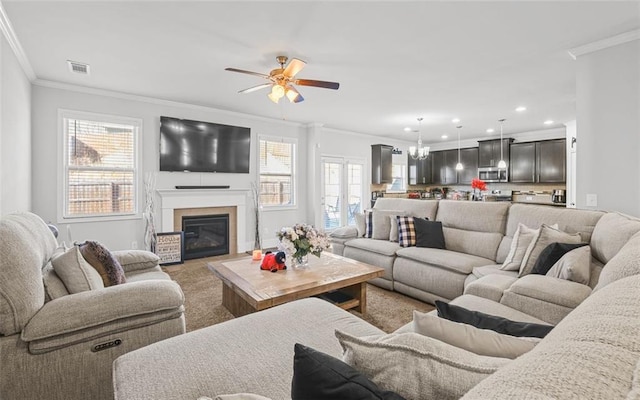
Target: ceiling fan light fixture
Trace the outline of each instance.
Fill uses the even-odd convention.
[[[300,96],[298,92],[293,89],[289,87],[288,87],[285,92],[286,97],[288,98],[291,103],[294,103],[296,99]]]
[[[271,91],[268,95],[269,99],[273,101],[273,102],[277,104],[278,103],[280,98],[281,98],[285,95],[285,91],[284,87],[278,84],[274,84]]]

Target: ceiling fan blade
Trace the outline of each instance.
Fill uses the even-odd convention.
[[[242,73],[257,76],[269,79],[269,75],[264,74],[250,71],[233,68],[225,68],[226,72],[227,71]]]
[[[266,83],[259,85],[242,90],[241,90],[237,93],[250,93],[264,88],[269,87],[273,84],[271,83]]]
[[[295,58],[293,58],[286,67],[283,72],[283,75],[287,77],[292,78],[305,67],[306,63],[306,62],[303,61]]]
[[[302,95],[292,86],[291,85],[287,85],[285,94],[290,101],[294,103],[298,103],[304,101],[304,99]]]
[[[294,83],[298,85],[306,86],[310,86],[324,88],[337,90],[339,87],[339,83],[335,82],[321,81],[317,80],[301,79],[296,79]]]

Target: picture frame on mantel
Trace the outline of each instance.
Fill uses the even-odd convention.
[[[157,239],[155,253],[160,259],[159,264],[163,266],[167,265],[182,264],[184,263],[184,234],[183,230],[178,232],[169,232],[157,233]]]

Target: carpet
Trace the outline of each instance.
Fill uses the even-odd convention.
[[[187,261],[183,264],[163,267],[165,271],[180,285],[185,295],[185,314],[187,331],[192,331],[229,320],[234,318],[232,314],[221,305],[222,297],[222,282],[206,267],[206,263],[212,261],[220,261],[220,256]],[[413,319],[413,310],[428,312],[435,308],[431,305],[395,292],[390,291],[368,284],[367,289],[367,313],[364,317],[354,310],[350,312],[388,333],[392,332],[409,322]],[[227,259],[234,258],[226,255]]]

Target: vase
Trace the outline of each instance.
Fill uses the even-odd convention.
[[[293,258],[294,262],[294,268],[305,268],[309,266],[308,261],[308,256],[306,255],[301,255],[303,256],[298,256]]]

